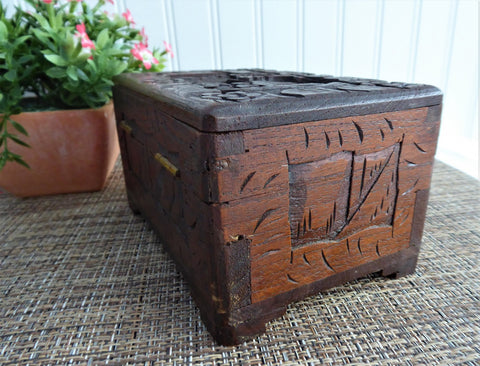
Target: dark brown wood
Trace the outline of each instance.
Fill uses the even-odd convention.
[[[257,70],[234,72],[176,73],[145,77],[141,75],[120,77],[114,90],[115,105],[129,202],[133,210],[141,213],[158,233],[189,283],[206,325],[220,344],[235,344],[264,331],[266,322],[281,314],[290,302],[373,272],[380,272],[385,276],[398,277],[414,272],[420,246],[441,113],[441,93],[434,87],[288,73],[271,73]]]
[[[214,132],[237,131],[349,116],[395,111],[437,105],[441,103],[442,93],[433,86],[382,81],[356,78],[338,77],[300,73],[255,70],[210,71],[169,73],[121,74],[115,82],[137,91],[157,101],[167,113],[201,131]],[[236,108],[241,103],[241,109]]]

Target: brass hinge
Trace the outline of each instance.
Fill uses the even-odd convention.
[[[154,158],[169,172],[173,175],[173,176],[178,177],[180,176],[180,172],[178,168],[174,165],[165,157],[159,153],[155,153]]]

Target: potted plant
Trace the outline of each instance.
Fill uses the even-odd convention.
[[[106,0],[98,0],[94,7],[81,0],[27,0],[29,9],[16,8],[12,16],[7,17],[5,7],[0,4],[0,187],[18,196],[26,196],[98,190],[103,187],[119,153],[113,110],[111,89],[113,77],[124,72],[160,71],[164,68],[165,56],[171,50],[167,43],[164,51],[148,50],[148,41],[144,31],[136,29],[131,14],[128,10],[120,15],[107,13],[104,9]]]

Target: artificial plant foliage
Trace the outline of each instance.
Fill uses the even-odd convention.
[[[0,170],[9,160],[28,166],[22,158],[9,150],[9,144],[14,143],[27,146],[22,137],[27,135],[27,131],[14,120],[14,116],[26,108],[23,102],[26,93],[36,97],[35,106],[46,109],[71,109],[94,108],[104,105],[112,98],[113,77],[124,72],[160,71],[164,68],[165,56],[171,50],[166,43],[166,50],[149,50],[147,37],[144,31],[136,28],[131,14],[128,10],[122,14],[109,14],[104,9],[106,0],[99,0],[92,6],[80,0],[26,0],[29,6],[27,10],[16,6],[12,16],[7,17],[5,7],[0,3]]]

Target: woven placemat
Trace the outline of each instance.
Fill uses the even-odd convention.
[[[216,345],[200,319],[199,312],[190,296],[188,287],[163,249],[160,241],[140,217],[132,214],[127,203],[121,165],[117,164],[104,192],[67,195],[19,200],[7,194],[0,195],[0,364],[161,364],[170,365],[193,364],[215,365],[338,364],[388,364],[395,365],[480,364],[480,182],[438,162],[436,162],[422,248],[416,273],[398,280],[371,277],[350,283],[292,305],[284,316],[268,324],[266,333],[250,342],[234,347],[221,347]]]

